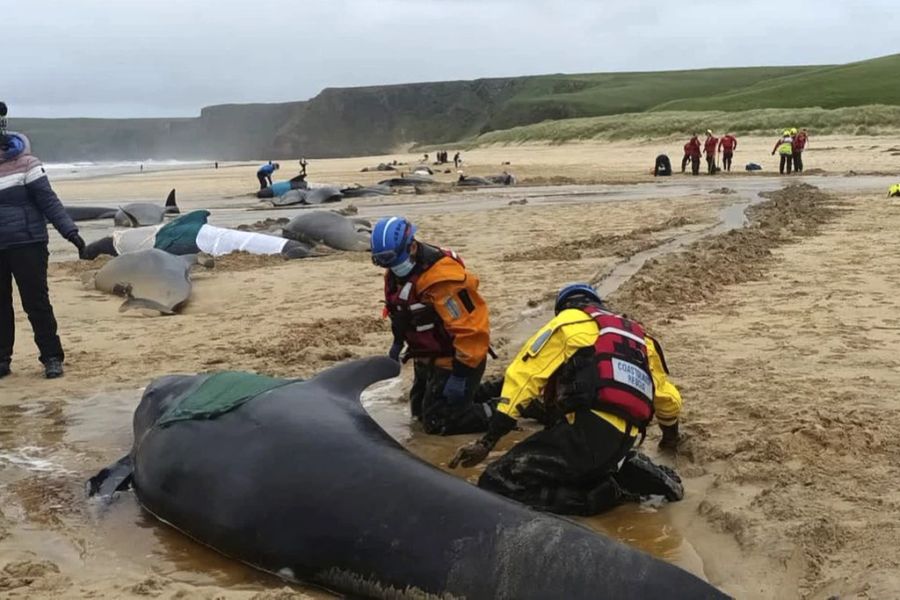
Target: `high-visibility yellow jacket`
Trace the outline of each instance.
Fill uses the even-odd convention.
[[[890,186],[889,191],[889,197],[900,196],[900,184],[895,184]]]
[[[541,328],[523,347],[506,371],[498,410],[516,420],[520,415],[520,409],[527,407],[534,399],[540,398],[546,385],[554,373],[580,349],[594,345],[600,332],[596,321],[584,311],[576,309],[566,309]],[[668,378],[659,349],[651,338],[645,337],[650,369],[654,384],[654,407],[657,420],[660,424],[671,425],[677,421],[682,405],[681,393]],[[592,411],[624,433],[629,427],[623,418],[612,414],[596,410]],[[635,437],[640,433],[633,426],[628,432]],[[574,415],[570,414],[566,417],[573,423]]]
[[[773,152],[776,151],[781,155],[792,155],[793,151],[793,137],[789,135],[785,135],[780,138],[774,147]]]

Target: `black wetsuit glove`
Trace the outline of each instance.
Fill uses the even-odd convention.
[[[465,468],[473,467],[484,460],[500,439],[515,428],[516,420],[503,413],[495,410],[489,423],[488,432],[480,439],[461,447],[453,458],[448,464],[449,468],[454,469],[461,464]]]
[[[75,246],[78,250],[79,258],[84,258],[86,245],[85,242],[77,231],[68,236],[67,240]]]

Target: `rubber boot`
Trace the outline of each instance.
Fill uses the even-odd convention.
[[[0,379],[1,379],[11,374],[11,367],[10,369],[11,361],[7,359],[5,360],[0,360]]]

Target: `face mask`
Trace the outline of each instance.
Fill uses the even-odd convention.
[[[398,277],[406,277],[412,270],[415,264],[411,256],[408,257],[398,264],[390,267],[391,271]]]

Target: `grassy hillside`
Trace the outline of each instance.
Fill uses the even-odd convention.
[[[757,83],[808,72],[816,67],[758,67],[754,68],[710,69],[683,71],[545,76],[528,78],[519,91],[502,105],[483,130],[500,129],[547,120],[641,112],[676,99],[719,94]]]
[[[706,97],[701,96],[668,102],[657,106],[654,110],[722,110],[741,111],[762,108],[779,108],[812,107],[835,108],[875,104],[900,105],[900,54],[840,66],[824,67],[753,84],[726,92]]]
[[[808,71],[810,67],[750,68],[663,72],[535,76],[326,90],[310,101],[279,130],[275,140],[276,153],[281,155],[334,156],[381,153],[410,142],[444,144],[489,131],[548,120],[643,111],[662,102],[699,93],[718,93],[734,87]]]
[[[834,133],[861,134],[900,133],[900,106],[864,106],[830,110],[818,108],[788,109],[764,109],[739,112],[717,111],[677,111],[634,113],[620,115],[552,121],[487,133],[467,141],[466,145],[470,147],[493,144],[515,144],[535,142],[561,143],[597,139],[613,140],[620,139],[655,139],[673,136],[683,136],[695,132],[701,133],[708,128],[718,132],[730,131],[738,135],[761,134],[776,136],[786,126],[808,127],[815,135]]]
[[[277,154],[291,156],[338,156],[382,153],[405,143],[422,141],[447,142],[477,134],[494,110],[520,89],[527,78],[503,78],[469,81],[442,82],[342,89],[326,89],[292,114],[279,130],[274,140]]]
[[[895,73],[900,72],[900,54],[842,66],[814,67],[762,67],[660,72],[553,75],[333,89],[327,89],[308,101],[277,104],[224,105],[205,108],[197,119],[14,119],[10,125],[31,134],[36,151],[47,161],[162,158],[254,159],[306,156],[311,158],[386,153],[408,144],[450,144],[466,139],[497,141],[562,140],[678,134],[706,128],[772,132],[787,122],[807,124],[821,134],[826,130],[895,127],[895,112],[886,107],[844,112],[770,113],[759,109],[806,107],[844,108],[876,104],[900,105],[900,85],[895,84]],[[741,111],[740,117],[719,115],[716,111]]]

